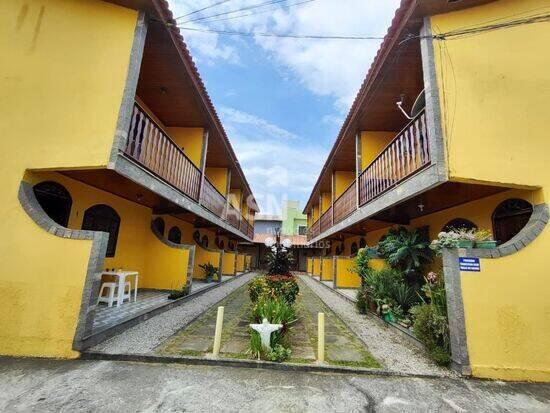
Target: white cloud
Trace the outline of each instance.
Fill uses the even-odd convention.
[[[357,40],[353,41],[333,40],[315,40],[256,37],[256,44],[269,54],[275,63],[287,69],[309,90],[317,95],[333,97],[335,101],[335,106],[342,114],[348,109],[378,49],[380,42],[373,40]],[[207,23],[203,21],[185,24],[198,28],[252,32],[284,33],[330,35],[365,35],[384,36],[400,0],[318,0],[304,5],[287,8],[283,4],[293,4],[291,1],[267,8],[254,9],[255,12],[266,10],[270,12],[256,14],[252,16]],[[238,46],[240,39],[232,37],[223,37],[217,34],[183,31],[184,35],[192,48],[195,57],[209,61],[221,59],[234,63],[238,63]],[[189,17],[208,16],[260,3],[258,0],[233,0]],[[213,3],[212,0],[169,0],[177,16]],[[251,11],[217,17],[219,19],[251,13]]]
[[[278,209],[283,198],[294,199],[304,199],[309,193],[314,184],[327,153],[325,148],[320,147],[314,143],[309,143],[303,138],[292,132],[282,128],[256,116],[232,108],[224,107],[220,109],[220,116],[227,131],[245,174],[264,213],[280,213]]]

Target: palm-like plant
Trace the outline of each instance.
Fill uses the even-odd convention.
[[[422,242],[416,230],[409,231],[404,226],[390,231],[379,243],[379,252],[387,261],[392,267],[400,269],[406,274],[408,278],[417,278],[422,267],[432,261],[432,253],[427,242]]]

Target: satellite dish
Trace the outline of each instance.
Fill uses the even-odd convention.
[[[405,117],[410,120],[414,119],[425,107],[426,103],[425,94],[425,90],[422,90],[416,99],[414,103],[411,112],[410,116],[403,108],[403,102],[405,95],[401,95],[401,100],[396,103],[398,107]]]
[[[425,107],[426,105],[425,90],[422,90],[416,99],[414,103],[411,111],[411,115],[413,118],[417,116]]]

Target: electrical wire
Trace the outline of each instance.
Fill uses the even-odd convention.
[[[233,14],[238,12],[251,10],[267,6],[286,2],[289,0],[270,0],[265,2],[233,10],[219,13],[207,16],[199,17],[183,22],[184,24],[194,22],[200,21],[207,20],[211,18],[223,16]]]
[[[382,40],[385,38],[381,36],[338,36],[310,35],[288,34],[282,34],[258,32],[244,32],[220,30],[196,28],[177,26],[183,30],[227,35],[251,37],[268,37],[281,38],[304,39],[313,39],[336,40]]]
[[[208,6],[198,9],[186,14],[175,18],[176,22],[178,20],[203,11],[231,1],[232,0],[223,0],[218,2],[217,2]]]
[[[211,23],[215,22],[231,20],[239,18],[245,18],[251,16],[267,13],[272,11],[276,8],[271,8],[273,9],[263,10],[257,11],[246,14],[236,16],[232,16],[228,17],[203,21],[205,23]],[[313,2],[318,0],[305,0],[295,3],[286,5],[288,6],[286,7],[294,7]]]

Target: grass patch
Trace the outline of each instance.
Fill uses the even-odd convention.
[[[382,367],[376,359],[369,355],[365,355],[364,361],[357,361],[331,360],[327,360],[328,363],[332,365],[350,367],[373,368],[380,368]]]
[[[301,364],[311,364],[315,363],[315,360],[303,358],[291,358],[287,360],[288,363]]]

